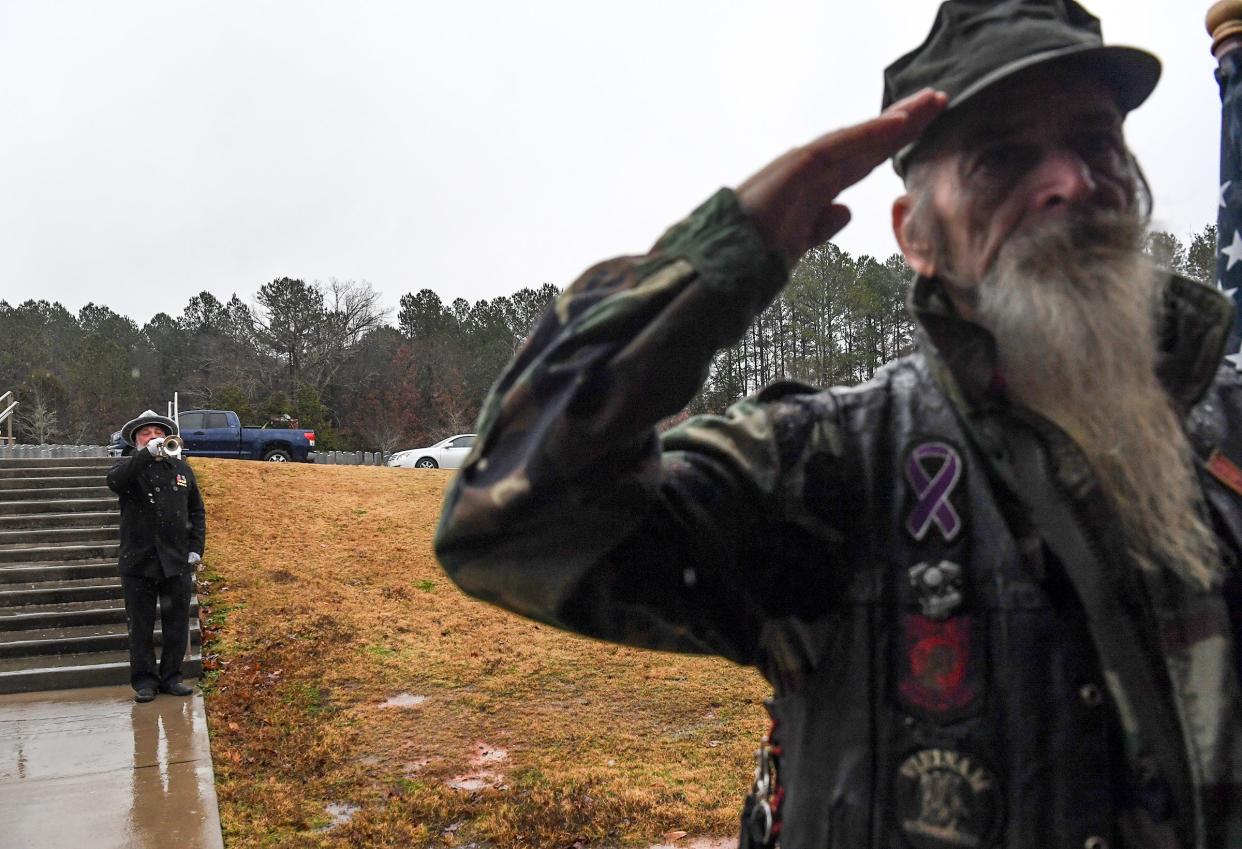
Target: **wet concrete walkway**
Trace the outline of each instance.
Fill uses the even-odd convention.
[[[129,686],[0,696],[0,849],[66,849],[71,846],[98,849],[223,849],[204,709],[200,695],[180,699],[162,694],[150,704],[134,704]]]

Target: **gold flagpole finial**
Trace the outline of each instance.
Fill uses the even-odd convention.
[[[1212,39],[1212,53],[1219,59],[1224,53],[1242,44],[1242,0],[1219,0],[1210,7],[1206,17],[1206,28]]]

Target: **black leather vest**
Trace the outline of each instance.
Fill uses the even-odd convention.
[[[779,757],[781,847],[1072,847],[1118,845],[1113,815],[1127,790],[1110,701],[1081,605],[1040,542],[988,473],[988,465],[969,440],[920,355],[893,364],[863,388],[834,391],[846,440],[843,457],[857,458],[849,480],[807,481],[822,492],[849,493],[848,503],[823,505],[851,522],[853,580],[840,605],[798,637],[813,647],[814,665],[796,690],[769,703]]]

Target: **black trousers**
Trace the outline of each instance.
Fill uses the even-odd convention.
[[[180,682],[183,659],[189,643],[189,608],[194,589],[193,571],[168,577],[122,576],[129,641],[131,685],[135,690],[145,687],[156,688]],[[155,660],[154,635],[157,601],[162,633],[162,648],[158,668]]]

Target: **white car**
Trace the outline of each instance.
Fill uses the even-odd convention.
[[[426,448],[417,448],[399,452],[391,456],[387,464],[391,467],[418,468],[433,468],[456,469],[461,467],[474,442],[476,434],[462,434],[450,437]]]

